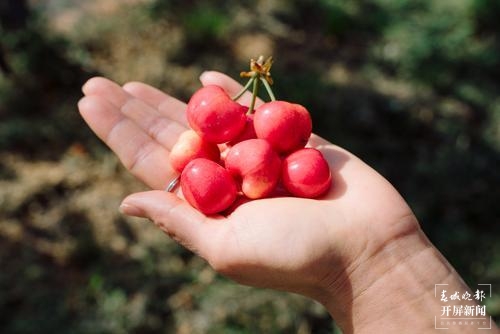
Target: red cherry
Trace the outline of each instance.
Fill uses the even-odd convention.
[[[169,157],[170,163],[173,169],[179,172],[181,172],[190,161],[196,158],[206,158],[213,161],[219,161],[220,157],[220,151],[217,144],[208,142],[204,140],[194,131],[190,129],[182,133],[172,148]]]
[[[230,207],[237,197],[237,186],[235,181],[226,169],[213,161],[203,158],[197,158],[188,163],[182,172],[180,181],[182,192],[186,200],[194,207],[203,213],[208,215],[221,212]]]
[[[234,145],[238,143],[249,139],[253,139],[257,138],[254,127],[253,118],[254,120],[254,116],[253,114],[250,114],[246,115],[246,121],[245,126],[242,132],[234,139],[229,142],[228,145]]]
[[[283,101],[273,101],[264,104],[257,108],[254,115],[254,126],[256,134],[258,138],[266,139],[272,146],[275,150],[281,153],[287,153],[304,147],[308,141],[312,131],[312,122],[310,114],[303,106]]]
[[[319,150],[312,148],[303,148],[292,153],[284,159],[282,166],[282,176],[283,184],[289,192],[296,196],[310,198],[315,198],[320,196],[328,191],[332,183],[331,171],[327,162]]]
[[[280,177],[281,171],[281,159],[268,142],[262,139],[249,139],[236,144],[229,151],[225,160],[225,167],[231,174],[241,179],[242,181],[241,189],[244,195],[252,199],[262,198],[267,196],[275,189]]]
[[[243,131],[246,121],[246,115],[247,108],[232,100],[226,92],[221,87],[214,85],[208,85],[195,92],[188,103],[186,112],[189,124],[201,137],[210,142],[217,143],[224,143],[233,139]]]

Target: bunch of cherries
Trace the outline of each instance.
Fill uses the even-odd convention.
[[[194,93],[187,105],[187,118],[191,129],[187,130],[179,137],[170,154],[170,165],[181,175],[168,186],[171,191],[179,181],[185,199],[193,206],[205,214],[221,213],[231,207],[241,195],[248,200],[270,197],[284,190],[287,195],[308,198],[316,198],[326,193],[332,185],[332,179],[330,169],[321,152],[313,148],[305,148],[313,130],[310,113],[302,105],[276,100],[270,86],[272,82],[270,72],[272,57],[265,60],[262,56],[257,60],[250,60],[250,71],[241,73],[241,77],[249,77],[247,84],[233,99],[220,87],[215,85],[205,86]],[[254,108],[260,82],[266,88],[271,101]],[[236,101],[253,85],[251,105],[247,108]]]

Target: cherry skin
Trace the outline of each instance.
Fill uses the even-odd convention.
[[[284,101],[272,101],[262,105],[256,109],[254,116],[254,126],[256,134],[258,138],[266,139],[276,151],[285,154],[304,147],[308,141],[312,131],[312,119],[307,109],[300,105],[291,103]]]
[[[180,173],[190,161],[196,158],[206,158],[213,161],[218,162],[220,158],[220,151],[218,145],[204,140],[193,130],[189,129],[182,133],[172,148],[169,157],[170,163],[173,169]]]
[[[186,200],[195,208],[207,215],[219,213],[225,210],[231,206],[237,197],[237,186],[235,181],[226,169],[215,162],[204,158],[196,158],[188,163],[184,169],[181,175],[180,181],[182,192]]]
[[[309,198],[316,198],[326,193],[332,185],[332,177],[329,165],[319,150],[312,148],[303,148],[292,153],[283,160],[282,169],[282,182],[286,189],[295,196]]]
[[[272,193],[279,181],[281,172],[281,160],[279,156],[267,141],[262,139],[248,139],[234,145],[229,151],[225,160],[225,168],[236,178],[241,179],[241,190],[245,196],[251,199],[263,198]]]
[[[247,108],[232,100],[226,92],[221,87],[214,85],[208,85],[195,92],[189,101],[186,110],[188,122],[191,128],[207,141],[215,143],[224,143],[233,139],[243,131],[246,121],[246,115]]]
[[[246,117],[246,121],[245,126],[242,132],[235,138],[229,142],[227,144],[231,146],[248,139],[253,139],[257,138],[254,127],[254,115],[252,114],[247,114]]]

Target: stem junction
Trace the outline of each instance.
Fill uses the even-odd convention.
[[[241,72],[240,75],[242,77],[250,78],[241,91],[232,98],[234,101],[238,100],[252,85],[252,98],[250,104],[249,109],[247,113],[251,115],[254,111],[255,101],[256,101],[259,87],[259,82],[263,84],[272,102],[276,100],[276,99],[271,88],[273,81],[270,71],[273,61],[272,57],[268,57],[266,60],[262,55],[257,60],[251,59],[250,64],[250,71],[246,72]]]

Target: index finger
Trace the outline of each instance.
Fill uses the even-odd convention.
[[[186,108],[186,104],[183,102],[169,95],[158,89],[144,83],[138,82],[129,82],[123,85],[123,90],[127,92],[131,95],[141,100],[155,108],[160,114],[185,126],[188,127],[187,117],[185,112]]]

